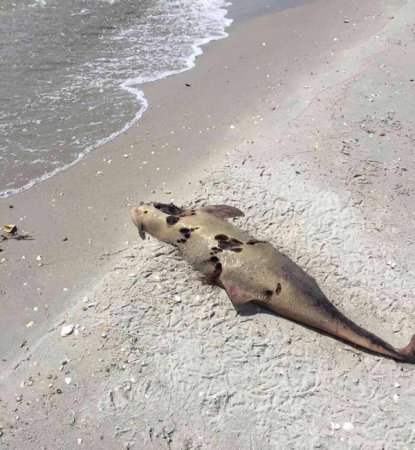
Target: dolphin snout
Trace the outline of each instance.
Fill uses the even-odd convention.
[[[145,233],[144,226],[141,219],[142,214],[143,214],[141,210],[142,206],[142,204],[140,207],[134,206],[133,205],[130,209],[130,214],[132,222],[135,224],[138,229],[139,233],[139,236],[143,239],[145,239]]]

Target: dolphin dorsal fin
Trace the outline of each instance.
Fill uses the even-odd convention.
[[[201,208],[201,209],[206,212],[215,216],[221,219],[225,219],[229,218],[240,217],[244,216],[243,212],[237,208],[231,206],[225,205],[207,205]]]

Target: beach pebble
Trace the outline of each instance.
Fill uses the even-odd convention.
[[[124,159],[125,158],[128,158],[130,156],[127,154],[123,154]]]
[[[67,385],[71,384],[72,380],[72,378],[70,377],[65,377],[64,380]]]
[[[391,267],[393,270],[396,266],[396,263],[392,261],[387,261],[387,265]]]
[[[343,424],[343,429],[347,431],[352,431],[354,429],[354,425],[352,423],[348,422],[347,422]]]
[[[71,324],[63,326],[60,333],[62,337],[65,337],[73,333],[73,332],[75,328],[74,324]]]
[[[70,425],[74,425],[76,421],[76,415],[75,411],[71,410],[69,410],[67,415],[66,424]]]

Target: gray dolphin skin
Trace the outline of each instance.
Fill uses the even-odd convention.
[[[415,363],[415,334],[407,346],[401,349],[396,349],[378,337],[362,328],[343,315],[326,297],[312,277],[308,275],[291,260],[266,242],[256,240],[225,219],[244,215],[239,209],[225,205],[211,205],[196,209],[183,209],[172,204],[154,203],[143,204],[130,208],[131,219],[137,227],[142,238],[148,233],[159,240],[177,247],[183,258],[210,281],[225,289],[234,306],[251,302],[287,318],[322,331],[342,340],[373,352],[404,362]]]

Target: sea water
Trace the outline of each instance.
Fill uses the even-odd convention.
[[[0,5],[0,197],[7,197],[54,175],[76,163],[90,151],[120,134],[140,118],[148,105],[142,90],[142,83],[156,80],[191,68],[204,43],[227,36],[225,28],[232,22],[226,15],[226,0],[1,0]]]

